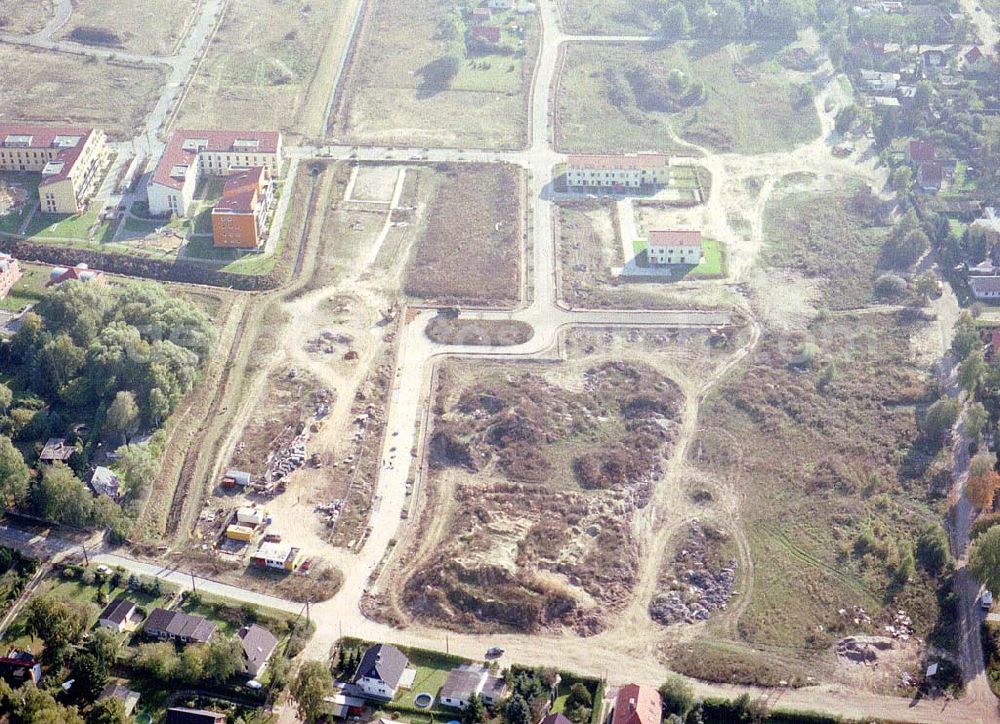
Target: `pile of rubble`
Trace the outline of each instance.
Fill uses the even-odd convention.
[[[328,503],[318,504],[314,510],[323,515],[322,520],[326,525],[331,526],[335,524],[339,518],[343,508],[344,499],[337,499]]]
[[[886,641],[868,637],[859,637],[849,636],[837,641],[835,647],[836,655],[853,663],[857,663],[869,666],[878,664],[879,652],[892,648],[892,644]]]
[[[897,638],[906,641],[913,635],[914,631],[911,618],[906,614],[905,610],[900,609],[896,613],[892,622],[884,627],[887,633],[889,633],[893,638]]]
[[[856,605],[849,609],[839,609],[838,613],[845,619],[850,618],[855,626],[869,626],[873,623],[870,616],[863,607]]]
[[[652,618],[663,625],[678,623],[691,623],[707,620],[714,611],[725,609],[732,594],[735,581],[736,561],[732,560],[726,565],[713,569],[708,560],[710,538],[696,520],[692,525],[684,545],[675,556],[672,568],[665,581],[670,590],[658,595],[651,604],[649,611]]]
[[[335,334],[329,331],[325,331],[306,342],[306,351],[313,353],[333,354],[338,351],[338,347],[350,347],[354,340],[349,335],[339,334]]]
[[[306,460],[305,445],[307,437],[304,433],[295,437],[291,443],[272,455],[268,463],[266,479],[270,481],[278,481],[284,479],[292,472],[304,466]]]

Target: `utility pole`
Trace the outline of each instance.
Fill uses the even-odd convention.
[[[81,543],[81,546],[85,560],[85,565],[89,567],[89,559],[85,544]]]
[[[311,623],[310,622],[310,600],[306,600],[306,614],[307,624]]]
[[[192,570],[190,574],[192,582],[192,591],[195,592],[197,591],[195,577]]]
[[[450,653],[450,647],[449,638],[447,634],[446,635],[446,653]]]

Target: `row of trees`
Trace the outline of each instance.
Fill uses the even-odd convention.
[[[673,40],[685,37],[712,38],[729,40],[742,38],[755,39],[775,38],[789,41],[795,38],[799,30],[815,22],[825,20],[830,13],[828,6],[836,6],[836,3],[819,4],[814,0],[770,0],[765,3],[748,0],[659,0],[656,5],[663,37]]]

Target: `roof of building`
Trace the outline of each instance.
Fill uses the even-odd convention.
[[[65,461],[69,459],[75,451],[75,447],[66,444],[65,438],[49,438],[46,442],[39,456],[41,460],[48,461]]]
[[[85,282],[93,281],[97,280],[103,276],[103,271],[90,269],[87,264],[81,263],[73,267],[54,267],[50,272],[50,277],[45,287],[48,287],[56,285],[69,280],[75,280]]]
[[[257,166],[227,176],[222,197],[213,208],[213,212],[240,213],[256,213],[255,201],[260,189],[266,181],[266,168]]]
[[[657,153],[640,153],[636,154],[611,154],[607,155],[589,154],[570,155],[567,159],[568,166],[602,170],[615,169],[635,169],[664,167],[669,165],[669,155]]]
[[[97,702],[109,698],[116,698],[121,700],[125,707],[125,711],[126,715],[131,714],[135,707],[140,697],[139,693],[120,683],[108,683],[97,698]]]
[[[556,713],[554,714],[549,714],[541,720],[540,724],[573,724],[566,716],[561,713]]]
[[[354,682],[364,677],[383,681],[390,689],[396,689],[409,662],[407,658],[399,649],[392,645],[378,644],[368,648],[364,655],[355,675]]]
[[[944,172],[943,165],[938,162],[924,162],[919,165],[917,173],[918,182],[925,186],[940,187],[943,180]]]
[[[89,484],[96,494],[100,495],[102,494],[113,498],[117,498],[120,490],[120,482],[119,478],[113,471],[106,467],[102,466],[97,466],[94,470]]]
[[[244,486],[249,485],[251,481],[251,473],[232,469],[226,471],[224,478],[227,479],[231,479],[237,483]]]
[[[489,26],[474,26],[471,31],[471,37],[475,39],[480,39],[489,43],[495,44],[501,42],[501,31],[499,27]]]
[[[450,671],[440,690],[439,697],[443,699],[452,699],[465,700],[480,690],[480,684],[483,680],[486,673],[481,667],[468,665],[455,668]]]
[[[675,229],[671,230],[650,230],[649,235],[649,242],[650,246],[682,247],[695,246],[700,246],[702,242],[701,233],[699,230],[686,230]]]
[[[292,544],[272,541],[263,541],[252,557],[261,559],[286,561],[298,550],[291,545]]]
[[[218,721],[225,721],[226,717],[224,713],[207,710],[197,709],[185,707],[173,707],[167,710],[167,724],[212,724]]]
[[[10,665],[25,667],[31,667],[39,662],[32,653],[13,648],[4,656],[0,658],[0,662]]]
[[[47,164],[39,185],[44,186],[67,178],[86,144],[95,132],[93,128],[66,126],[47,126],[31,124],[0,124],[0,147],[9,148],[48,149],[59,148],[55,156],[55,164]]]
[[[1000,293],[1000,276],[973,276],[969,278],[970,286],[975,294],[990,293]]]
[[[107,620],[120,625],[126,621],[136,609],[136,604],[128,599],[119,596],[105,607],[98,620]]]
[[[278,642],[275,636],[268,630],[256,624],[251,624],[240,629],[238,635],[245,654],[250,663],[259,666],[266,662],[276,647]]]
[[[662,703],[659,693],[652,687],[634,684],[630,684],[620,688],[616,697],[615,707],[612,719],[612,724],[659,724],[662,716]]]
[[[202,130],[180,129],[172,134],[151,178],[152,183],[175,189],[182,189],[184,182],[184,174],[179,172],[178,167],[189,167],[196,162],[198,154],[205,151],[218,152],[276,153],[280,143],[280,133],[276,131],[232,130]]]
[[[143,630],[149,632],[164,632],[171,637],[184,638],[204,643],[210,639],[216,628],[216,624],[202,617],[190,615],[179,611],[170,611],[160,608],[155,608],[150,614],[144,623]]]
[[[975,63],[980,59],[984,57],[984,55],[978,46],[973,46],[963,55],[965,62],[970,63]]]
[[[492,675],[488,676],[483,687],[482,693],[484,697],[498,698],[504,694],[507,688],[505,680],[501,677],[497,677]]]
[[[936,154],[936,148],[933,143],[916,140],[911,140],[908,145],[908,155],[913,161],[918,162],[933,161]]]

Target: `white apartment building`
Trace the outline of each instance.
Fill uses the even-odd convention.
[[[669,183],[669,156],[657,153],[641,153],[637,154],[595,155],[572,155],[568,157],[566,167],[566,185],[571,188],[616,188],[641,188],[647,186],[663,186]]]
[[[701,232],[696,230],[650,230],[647,251],[647,259],[650,265],[695,265],[700,263],[702,258],[702,247]]]

